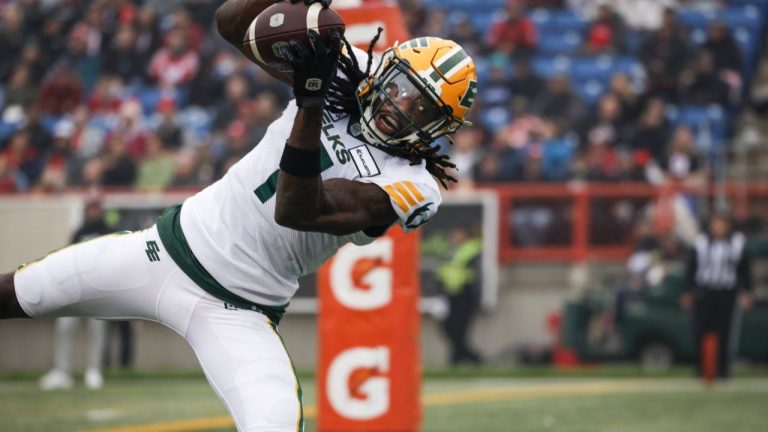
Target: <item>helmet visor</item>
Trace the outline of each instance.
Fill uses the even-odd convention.
[[[446,114],[444,110],[427,95],[419,89],[417,85],[407,72],[398,67],[393,67],[382,79],[372,106],[373,110],[372,119],[377,130],[388,137],[398,139],[426,129],[435,122],[445,118]]]

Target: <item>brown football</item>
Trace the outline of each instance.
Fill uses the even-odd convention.
[[[298,39],[308,42],[307,30],[312,29],[319,32],[322,41],[328,41],[329,31],[335,28],[343,35],[345,28],[342,18],[333,10],[329,8],[323,8],[320,3],[314,3],[308,7],[303,2],[295,3],[285,1],[271,5],[261,12],[251,23],[243,39],[244,51],[249,58],[257,63],[277,70],[281,72],[291,74],[293,70],[286,64],[279,51],[280,47],[287,44],[290,39]]]

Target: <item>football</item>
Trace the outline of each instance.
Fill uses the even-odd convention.
[[[281,46],[286,46],[291,39],[298,39],[308,42],[307,30],[312,29],[318,32],[322,41],[328,41],[330,29],[336,29],[343,35],[345,28],[344,21],[333,9],[325,8],[319,3],[314,3],[308,7],[303,2],[293,3],[285,1],[271,5],[259,14],[251,23],[243,39],[244,51],[251,60],[263,66],[275,69],[280,72],[289,74],[293,71],[285,62],[279,51]]]

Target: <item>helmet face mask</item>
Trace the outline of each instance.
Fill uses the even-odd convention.
[[[468,123],[464,119],[477,91],[473,62],[455,43],[436,38],[419,38],[389,49],[369,79],[360,84],[357,97],[361,115],[361,128],[364,136],[371,144],[393,150],[403,151],[412,154],[424,149],[428,150],[432,141],[441,136],[455,132],[463,125]],[[443,81],[443,86],[453,86],[451,93],[459,92],[453,106],[439,95],[440,90],[426,77],[439,75],[433,65],[439,51],[453,53],[460,51],[467,59],[463,62],[467,70],[465,79],[452,83]],[[462,99],[467,100],[467,93],[471,96],[468,103],[458,110],[454,106]],[[422,70],[416,71],[411,60],[422,64]],[[418,41],[420,49],[406,49]],[[431,41],[435,49],[426,51]]]

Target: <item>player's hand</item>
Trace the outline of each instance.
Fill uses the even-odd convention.
[[[324,8],[328,8],[333,0],[290,0],[292,4],[293,3],[296,3],[303,2],[308,6],[314,3],[320,3],[322,4]]]
[[[296,39],[292,39],[288,46],[284,46],[280,49],[280,53],[293,69],[293,87],[297,105],[301,107],[322,107],[331,83],[336,73],[337,63],[341,50],[342,43],[341,36],[337,30],[331,29],[328,45],[324,43],[317,32],[313,30],[308,31],[309,43]]]

